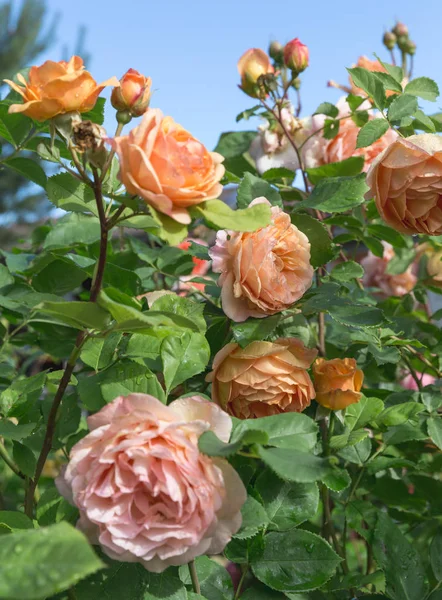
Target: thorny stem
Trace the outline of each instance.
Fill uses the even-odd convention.
[[[96,301],[101,288],[106,261],[108,234],[108,225],[106,221],[102,192],[102,182],[99,177],[97,169],[93,166],[92,170],[94,178],[94,191],[99,217],[101,233],[99,259],[97,264],[97,268],[92,286],[90,298],[91,303]]]
[[[188,565],[189,571],[193,587],[195,593],[199,595],[201,594],[201,590],[199,581],[194,560],[193,560],[188,563]]]

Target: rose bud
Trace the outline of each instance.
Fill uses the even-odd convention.
[[[258,81],[261,76],[274,73],[274,69],[271,64],[269,56],[261,49],[253,48],[246,51],[239,60],[237,65],[241,80],[241,84],[239,87],[247,94],[252,97],[258,98],[266,94],[264,93],[258,84]]]
[[[315,395],[314,388],[307,370],[317,355],[317,350],[307,348],[301,340],[294,338],[283,338],[274,342],[256,341],[243,348],[235,343],[230,343],[223,347],[216,355],[213,362],[213,370],[207,377],[207,381],[212,381],[212,396],[214,401],[230,414],[240,419],[257,418],[288,412],[300,412],[309,406]]]
[[[390,50],[394,49],[395,46],[397,42],[397,38],[395,34],[392,32],[386,32],[383,37],[383,43],[386,47],[386,48]]]
[[[284,48],[284,64],[294,72],[298,74],[304,71],[309,66],[309,51],[307,46],[301,43],[300,39],[296,38],[286,44]]]
[[[402,233],[413,234],[442,235],[442,137],[434,134],[420,134],[404,138],[398,138],[375,159],[367,174],[367,183],[370,189],[365,198],[375,198],[377,208],[384,221],[394,229]]]
[[[280,63],[283,61],[283,47],[281,43],[275,40],[270,43],[269,48],[269,54],[270,56],[275,62]]]
[[[74,55],[68,62],[64,61],[57,62],[47,61],[39,67],[33,65],[29,72],[29,82],[20,74],[16,74],[21,86],[10,80],[4,80],[11,88],[22,96],[24,100],[24,104],[14,104],[9,107],[9,113],[22,113],[37,121],[44,121],[61,114],[73,112],[88,112],[93,108],[99,95],[105,86],[112,85],[119,85],[118,80],[114,77],[100,84],[96,83],[89,72],[85,70],[82,59]]]
[[[313,269],[310,263],[310,244],[307,237],[290,220],[290,216],[274,205],[271,209],[272,220],[268,226],[249,233],[236,232],[228,230],[218,231],[215,245],[209,252],[212,261],[212,271],[221,274],[217,283],[222,289],[221,294],[222,308],[228,317],[237,322],[245,321],[249,317],[262,318],[286,310],[302,297],[312,284]],[[265,197],[254,199],[250,206],[260,203],[270,204]]]
[[[132,116],[137,117],[143,115],[148,110],[151,94],[151,78],[143,75],[133,69],[129,69],[120,80],[120,86],[114,88],[111,95],[111,103],[114,108],[119,111],[129,111]]]
[[[398,21],[392,31],[397,37],[404,36],[408,36],[409,32],[408,28],[405,24]]]
[[[232,419],[215,404],[197,396],[178,399],[166,406],[152,395],[133,393],[125,397],[119,397],[87,419],[90,432],[72,447],[69,464],[56,482],[61,494],[79,509],[80,517],[77,526],[94,544],[98,544],[110,558],[123,562],[138,562],[148,571],[159,573],[171,566],[183,565],[203,554],[220,554],[241,525],[241,508],[246,499],[246,491],[240,477],[225,459],[206,456],[199,451],[198,440],[201,434],[210,430],[224,442],[228,442],[232,427]]]
[[[409,40],[408,36],[398,36],[397,41],[398,48],[403,52],[406,52],[408,47]]]
[[[352,404],[359,402],[362,395],[360,391],[362,387],[364,376],[362,371],[358,369],[355,359],[350,358],[326,360],[323,358],[318,358],[313,365],[314,386],[316,391],[316,401],[321,405],[332,410],[338,410],[343,409]]]
[[[408,40],[408,42],[406,48],[406,52],[411,56],[413,56],[416,52],[417,47],[415,43],[411,40]]]

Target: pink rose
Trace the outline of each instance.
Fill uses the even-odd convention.
[[[217,284],[222,287],[221,296],[223,310],[228,317],[237,322],[243,321],[250,317],[262,318],[282,311],[289,308],[304,295],[311,285],[313,276],[313,269],[310,263],[310,244],[307,237],[295,226],[291,224],[290,217],[278,207],[272,206],[272,222],[266,227],[250,233],[218,231],[215,246],[208,252],[212,259],[212,268],[215,273],[221,273]],[[271,204],[264,197],[254,199],[250,206],[260,203]]]
[[[411,374],[406,375],[400,382],[401,386],[406,389],[411,390],[418,391],[418,386],[415,380]],[[421,382],[421,386],[424,387],[434,384],[436,380],[434,377],[428,374],[424,374],[417,372],[416,374]]]
[[[363,279],[363,284],[368,287],[376,287],[380,289],[382,297],[397,296],[402,296],[410,292],[416,284],[417,278],[414,272],[414,266],[410,265],[404,273],[392,275],[387,272],[387,267],[390,261],[394,258],[395,254],[391,245],[386,242],[382,242],[384,249],[384,253],[382,258],[376,256],[370,252],[362,259],[360,264],[364,269],[365,273]]]
[[[235,470],[223,459],[209,458],[198,451],[198,437],[210,428],[225,443],[229,440],[232,424],[231,418],[217,406],[197,396],[179,399],[166,406],[152,396],[143,394],[131,394],[126,397],[119,397],[87,420],[91,432],[72,448],[69,464],[57,483],[59,488],[80,509],[80,518],[77,526],[88,536],[92,543],[99,543],[107,555],[114,559],[125,562],[140,562],[148,571],[161,572],[171,565],[181,565],[200,555],[220,553],[241,525],[241,507],[247,498],[245,488]]]

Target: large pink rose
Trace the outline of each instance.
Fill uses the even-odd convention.
[[[384,249],[383,257],[378,257],[370,252],[361,260],[361,265],[364,269],[363,284],[366,286],[379,288],[381,297],[398,296],[402,296],[408,293],[413,289],[417,282],[414,265],[410,265],[403,273],[392,275],[387,272],[388,265],[395,255],[393,247],[386,242],[382,242]]]
[[[119,397],[96,414],[88,418],[90,433],[72,448],[69,463],[57,486],[80,510],[79,526],[93,543],[98,543],[111,558],[125,562],[140,562],[148,571],[161,572],[171,565],[181,565],[204,553],[219,554],[241,525],[241,507],[246,499],[245,488],[235,470],[224,460],[205,456],[198,451],[198,438],[205,431],[212,429],[221,440],[228,442],[232,426],[231,418],[216,405],[197,396],[177,400],[166,406],[150,395],[132,394],[126,397]]]
[[[270,225],[250,233],[227,231],[218,231],[215,245],[209,252],[212,259],[212,270],[221,274],[217,283],[222,287],[221,296],[223,310],[229,318],[237,322],[243,321],[250,317],[262,318],[282,311],[289,308],[304,295],[312,283],[313,269],[310,263],[310,244],[307,237],[291,223],[290,216],[274,205],[271,209],[272,219]],[[271,204],[264,198],[257,198],[250,204],[264,203]]]
[[[164,117],[160,109],[149,109],[144,115],[141,123],[126,135],[118,137],[110,141],[120,160],[120,170],[119,177],[129,193],[138,195],[156,210],[169,216],[180,223],[188,224],[192,221],[187,209],[206,200],[217,198],[221,193],[223,188],[220,182],[225,170],[221,163],[224,159],[220,154],[209,151],[187,131],[170,117]]]

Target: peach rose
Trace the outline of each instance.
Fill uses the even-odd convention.
[[[186,208],[219,196],[223,189],[220,182],[225,170],[221,163],[224,159],[220,154],[208,151],[202,144],[170,117],[164,117],[160,109],[150,109],[144,114],[142,122],[127,135],[115,138],[109,141],[120,158],[120,178],[129,193],[139,195],[156,210],[169,216],[180,223],[187,224],[192,221]]]
[[[420,256],[425,255],[427,259],[426,266],[426,270],[430,278],[430,284],[437,287],[442,287],[442,249],[433,247],[430,243],[424,243],[418,247],[418,255]]]
[[[382,297],[397,296],[402,296],[408,293],[413,289],[417,282],[414,265],[410,265],[404,273],[393,275],[387,272],[388,265],[395,255],[393,247],[386,242],[382,242],[384,249],[383,257],[378,257],[370,252],[362,259],[360,264],[364,269],[363,285],[369,287],[376,287],[380,289]]]
[[[64,61],[57,62],[47,61],[39,67],[33,66],[29,72],[29,82],[20,74],[16,74],[21,86],[10,80],[4,80],[10,87],[21,95],[25,102],[21,104],[14,104],[9,107],[9,113],[23,113],[35,120],[42,121],[52,118],[59,114],[76,111],[81,112],[88,112],[94,107],[98,97],[105,86],[112,85],[119,85],[118,80],[114,77],[100,84],[96,83],[89,72],[85,70],[82,59],[74,55],[68,62]]]
[[[241,524],[241,507],[246,499],[245,488],[235,470],[225,460],[202,455],[198,449],[198,437],[209,428],[226,443],[229,439],[232,426],[231,418],[214,404],[197,396],[179,399],[166,406],[152,396],[143,394],[131,394],[126,397],[119,397],[88,419],[90,433],[72,448],[69,463],[57,483],[59,490],[80,509],[80,518],[77,526],[88,536],[92,543],[100,544],[107,555],[114,559],[125,562],[140,562],[148,571],[161,572],[171,565],[181,565],[200,555],[220,553]]]
[[[195,289],[203,292],[205,288],[205,283],[199,283],[191,282],[192,279],[198,277],[203,277],[208,271],[210,267],[210,261],[193,256],[192,261],[194,266],[190,275],[180,276],[179,281],[178,288],[183,296],[188,289]],[[209,245],[204,240],[192,238],[188,238],[180,243],[177,247],[183,250],[188,250],[192,241],[204,246]]]
[[[418,391],[419,388],[415,380],[411,374],[408,374],[400,381],[400,385],[404,388],[410,390]],[[422,387],[426,387],[426,386],[434,384],[436,380],[435,377],[428,374],[423,374],[419,372],[416,372],[416,376],[417,375]]]
[[[129,69],[120,80],[119,85],[112,90],[111,99],[112,106],[119,111],[127,110],[133,116],[137,117],[143,115],[148,108],[151,95],[151,87],[152,81],[150,77],[146,77],[133,69]]]
[[[332,410],[339,410],[345,408],[351,404],[359,402],[362,395],[360,391],[362,387],[364,376],[362,371],[358,369],[355,359],[350,358],[326,360],[323,358],[318,358],[313,365],[314,386],[316,391],[316,401],[321,405]]]
[[[302,412],[316,395],[307,370],[317,355],[316,349],[307,349],[301,340],[294,338],[285,338],[274,342],[256,341],[243,348],[235,343],[229,343],[216,354],[213,363],[213,371],[207,376],[207,380],[212,382],[212,399],[229,413],[240,419],[262,417],[287,412]]]
[[[221,296],[223,310],[228,317],[237,322],[243,321],[250,317],[262,318],[282,311],[288,308],[301,298],[311,285],[313,276],[313,269],[310,263],[310,244],[307,237],[295,226],[291,224],[289,215],[278,207],[272,206],[272,222],[266,227],[250,233],[227,231],[218,231],[216,242],[209,252],[212,259],[212,270],[216,273],[221,273],[218,282],[222,289]],[[260,203],[270,204],[264,197],[254,199],[250,206]]]
[[[437,235],[442,234],[442,137],[434,134],[421,134],[403,138],[398,138],[374,161],[367,175],[367,183],[371,188],[366,197],[370,198],[374,196],[379,213],[386,223],[401,233]]]
[[[398,135],[391,127],[382,137],[377,140],[370,146],[362,148],[356,148],[357,138],[360,128],[355,124],[351,118],[346,118],[341,120],[338,134],[332,140],[326,140],[322,146],[318,146],[318,150],[321,154],[318,160],[318,164],[326,164],[343,161],[353,156],[362,156],[364,159],[364,171],[367,171],[375,158],[394,141],[397,139]],[[350,110],[347,103],[344,99],[340,99],[337,105],[339,112],[339,117],[344,117],[350,114]],[[369,120],[374,120],[375,116],[369,112]],[[359,108],[371,107],[366,103]]]

